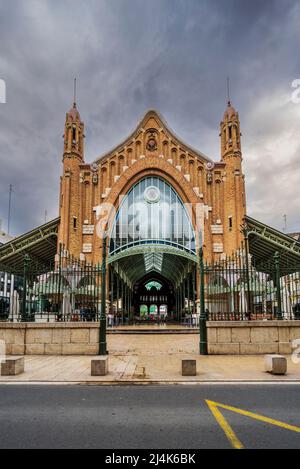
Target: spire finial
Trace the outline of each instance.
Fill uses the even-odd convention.
[[[230,80],[228,75],[227,80],[227,98],[228,106],[232,105],[231,104],[230,97]]]
[[[74,79],[74,96],[73,103],[73,107],[76,108],[76,76]]]

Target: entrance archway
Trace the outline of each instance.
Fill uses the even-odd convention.
[[[150,176],[142,179],[135,184],[123,199],[115,218],[112,229],[110,238],[108,262],[110,267],[109,286],[110,302],[121,306],[116,309],[122,323],[147,317],[162,318],[174,321],[180,321],[185,317],[196,312],[197,286],[196,278],[197,260],[195,244],[195,234],[188,211],[174,188],[162,178],[155,176]]]
[[[154,319],[158,321],[167,318],[168,311],[170,311],[168,319],[171,320],[175,312],[174,289],[173,283],[161,275],[150,273],[152,274],[147,274],[136,282],[133,288],[133,298],[132,305],[133,303],[134,316],[136,321],[154,320]],[[141,308],[143,304],[147,310],[147,314],[141,314]]]

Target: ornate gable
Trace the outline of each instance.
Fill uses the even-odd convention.
[[[212,160],[202,153],[189,146],[177,137],[175,133],[170,129],[160,114],[154,110],[149,110],[142,119],[132,134],[117,146],[107,153],[96,159],[95,163],[103,165],[107,160],[128,153],[133,160],[149,156],[155,156],[173,160],[175,166],[178,166],[183,158],[187,159],[199,160],[203,163],[211,162]]]
[[[213,179],[212,172],[218,171],[217,177],[221,177],[221,171],[224,163],[214,163],[210,158],[181,141],[169,127],[157,111],[149,110],[142,119],[132,134],[119,145],[96,160],[91,164],[93,182],[99,185],[99,203],[106,200],[111,191],[115,189],[115,184],[121,179],[128,178],[132,171],[137,174],[149,167],[152,171],[164,164],[166,175],[172,173],[175,179],[182,178],[186,181],[199,199],[203,201],[203,195],[205,191],[206,183],[210,184]],[[82,172],[84,179],[83,167]]]

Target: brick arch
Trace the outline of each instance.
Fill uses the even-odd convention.
[[[190,203],[194,205],[199,202],[198,198],[195,193],[190,184],[184,177],[181,172],[177,170],[174,166],[166,161],[162,158],[152,157],[147,157],[136,162],[122,174],[117,182],[113,186],[105,202],[113,205],[117,209],[119,205],[119,196],[127,194],[131,187],[141,179],[147,176],[159,176],[166,180],[174,189],[179,195],[184,203]]]

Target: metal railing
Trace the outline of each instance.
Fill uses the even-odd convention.
[[[23,275],[18,287],[13,290],[9,296],[0,302],[0,320],[13,321],[28,321],[43,322],[66,321],[98,321],[100,313],[101,291],[101,265],[93,266],[83,261],[78,261],[61,249],[54,262],[43,268],[31,260],[28,255],[24,257],[24,264]]]
[[[241,321],[259,319],[265,320],[276,319],[300,320],[300,265],[292,264],[280,258],[278,252],[268,263],[256,265],[250,256],[246,256],[245,251],[241,250],[233,256],[213,264],[203,263],[200,272],[201,298],[204,298],[203,319]],[[61,249],[54,262],[43,268],[25,255],[23,272],[10,295],[0,299],[0,321],[30,321],[43,322],[66,321],[99,321],[101,309],[101,265],[91,265],[84,261],[80,261],[69,255],[65,250]],[[130,320],[131,316],[128,311],[121,315],[123,321]],[[189,322],[192,327],[198,326],[199,314],[196,318]],[[106,311],[109,315],[110,308]]]
[[[205,286],[204,291],[206,316],[208,320],[233,320],[238,321],[260,319],[264,320],[277,319],[300,319],[300,265],[279,261],[279,254],[275,253],[274,258],[264,264],[255,265],[250,256],[246,256],[243,250],[217,263],[204,265],[204,280]]]

